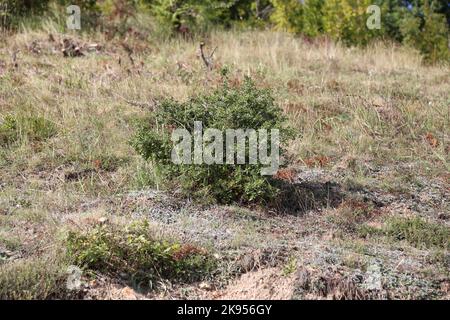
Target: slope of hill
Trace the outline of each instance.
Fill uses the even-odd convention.
[[[346,298],[355,299],[386,298],[450,298],[450,231],[449,190],[450,79],[448,66],[423,66],[418,54],[399,47],[381,44],[362,49],[346,48],[330,42],[306,42],[283,33],[265,32],[216,32],[205,41],[209,53],[215,46],[213,70],[207,71],[199,54],[199,42],[179,40],[149,42],[142,40],[137,30],[130,30],[126,40],[107,40],[101,35],[79,38],[76,34],[64,35],[49,27],[44,31],[31,31],[3,37],[0,44],[0,262],[0,298],[191,298]],[[161,189],[161,184],[151,167],[136,154],[129,144],[136,122],[151,112],[149,105],[164,96],[179,99],[210,90],[220,83],[220,70],[228,67],[231,85],[239,85],[248,74],[258,86],[274,88],[277,103],[282,107],[299,136],[288,148],[292,163],[282,176],[289,184],[283,210],[276,211],[258,207],[226,206],[193,203]],[[75,262],[66,256],[67,233],[86,233],[111,226],[122,232],[131,222],[147,219],[152,237],[180,243],[189,252],[208,253],[215,262],[203,277],[177,281],[169,277],[152,277],[151,290],[140,290],[144,285],[133,280],[141,265],[134,261],[136,269],[123,271],[122,265],[130,264],[126,255],[105,271],[92,268],[82,274],[82,286],[71,291],[67,289],[67,267]],[[106,259],[103,243],[86,238],[83,247],[97,259]]]

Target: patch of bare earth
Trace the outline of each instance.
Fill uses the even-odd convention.
[[[146,296],[136,291],[132,288],[128,286],[123,286],[116,284],[106,284],[96,285],[94,284],[88,291],[84,299],[93,300],[144,300],[148,299]]]
[[[226,300],[279,300],[286,300],[291,299],[294,293],[296,280],[295,274],[287,275],[283,274],[283,271],[278,268],[266,268],[244,274],[238,279],[229,284],[225,289],[213,294],[215,299]]]

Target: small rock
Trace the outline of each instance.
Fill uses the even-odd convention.
[[[66,288],[69,290],[78,290],[81,288],[82,284],[81,280],[82,274],[82,270],[76,266],[70,265],[72,266],[69,266],[66,272],[68,276],[66,282]]]
[[[199,288],[203,290],[212,290],[212,285],[208,282],[202,282],[199,284]]]
[[[448,281],[446,282],[441,283],[441,291],[443,291],[445,293],[450,293],[450,282]]]
[[[108,218],[106,217],[100,217],[98,220],[99,223],[101,224],[105,224],[108,220]]]
[[[304,289],[304,290],[308,290],[310,282],[310,275],[307,269],[300,269],[297,273],[297,283],[298,287]]]
[[[368,290],[381,290],[382,288],[382,283],[381,281],[382,275],[380,266],[376,263],[372,263],[367,269],[366,276],[365,282],[364,280],[363,286]]]

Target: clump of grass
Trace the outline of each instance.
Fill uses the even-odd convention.
[[[352,269],[358,269],[366,271],[366,268],[367,264],[362,255],[355,253],[349,253],[343,257],[342,264]]]
[[[291,256],[287,262],[287,263],[283,269],[283,275],[286,276],[287,276],[294,273],[297,269],[297,259],[293,256]]]
[[[154,238],[150,233],[148,222],[144,221],[134,223],[122,229],[111,225],[98,226],[87,232],[70,232],[67,241],[68,254],[76,264],[86,270],[91,270],[113,275],[124,276],[133,283],[145,287],[151,287],[156,280],[163,279],[186,282],[200,280],[214,269],[215,261],[206,250],[192,245],[165,241]]]
[[[352,232],[359,229],[360,225],[368,220],[372,217],[374,210],[373,205],[365,203],[360,201],[354,200],[347,200],[340,205],[336,215],[329,217],[337,226],[346,231]]]
[[[16,251],[21,245],[20,239],[16,236],[18,235],[14,235],[9,232],[4,232],[4,231],[0,229],[0,248],[3,246],[8,250]],[[1,256],[0,257],[0,264],[1,262]],[[0,253],[1,254],[1,250]]]
[[[10,146],[18,142],[26,140],[33,142],[43,141],[55,135],[56,133],[56,127],[54,123],[42,117],[36,116],[15,116],[7,115],[0,123],[0,145],[4,147]]]
[[[358,226],[356,231],[359,237],[364,238],[369,238],[373,236],[383,235],[383,231],[384,230],[376,228],[367,224],[363,224],[363,225]]]
[[[431,264],[435,267],[436,265],[440,265],[444,267],[447,271],[450,270],[450,252],[448,252],[448,250],[438,248],[430,252],[427,257],[427,262]]]
[[[0,299],[49,299],[66,298],[70,294],[65,286],[67,265],[63,260],[57,257],[34,257],[28,259],[15,261],[10,263],[4,264],[0,266]]]
[[[450,230],[448,227],[434,223],[429,222],[419,217],[405,218],[394,217],[388,220],[385,230],[386,234],[396,240],[405,240],[415,247],[422,248],[440,247],[446,249],[450,248]]]

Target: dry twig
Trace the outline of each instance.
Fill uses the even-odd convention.
[[[215,47],[208,57],[206,54],[205,56],[204,48],[205,44],[206,43],[202,42],[200,44],[200,49],[201,57],[204,63],[208,70],[212,70],[213,68],[213,63],[212,58],[217,48],[218,47]]]

